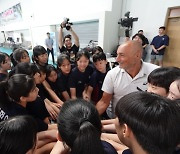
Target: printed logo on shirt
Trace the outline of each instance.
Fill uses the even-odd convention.
[[[78,81],[78,84],[82,84],[82,81]]]
[[[6,114],[0,107],[0,117],[1,121],[7,120],[8,119],[8,115],[6,115]]]

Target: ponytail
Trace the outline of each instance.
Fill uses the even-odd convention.
[[[71,154],[89,154],[104,154],[104,152],[100,138],[101,134],[101,132],[96,128],[88,121],[83,121],[81,125],[80,126],[79,132],[77,137],[74,142],[73,146],[71,150]]]
[[[60,135],[62,139],[71,149],[71,154],[101,154],[105,153],[100,139],[102,126],[101,123],[98,112],[93,104],[82,99],[75,99],[77,100],[72,100],[66,101],[63,105],[59,114],[57,124],[58,122],[58,130]]]

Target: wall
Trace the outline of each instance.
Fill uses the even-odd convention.
[[[133,30],[132,31],[132,35],[134,35],[139,29],[143,29],[145,33],[144,33],[145,35],[149,40],[150,43],[155,35],[156,36],[158,33],[158,29],[159,27],[164,25],[167,11],[167,7],[180,6],[180,0],[123,0],[124,3],[123,8],[123,14],[128,11],[132,12],[131,13],[130,15],[133,17],[137,17],[139,18],[137,22],[134,22]],[[151,51],[151,49],[149,46],[149,54],[150,54]],[[150,56],[151,55],[149,55],[147,60],[148,62]]]
[[[62,1],[56,0],[47,1],[41,0],[11,0],[5,1],[7,0],[1,0],[0,2],[0,6],[4,6],[0,8],[0,12],[1,12],[7,9],[20,2],[21,4],[23,15],[23,20],[22,22],[10,24],[5,26],[1,26],[0,29],[6,31],[16,31],[22,29],[28,29],[29,31],[30,37],[34,37],[31,40],[33,46],[39,43],[42,43],[44,39],[45,36],[46,38],[45,33],[50,30],[50,26],[52,25],[56,25],[63,21],[64,16],[65,17],[69,17],[71,22],[75,22],[89,20],[97,19],[97,20],[101,19],[104,21],[103,16],[104,18],[105,11],[111,11],[112,7],[112,0],[90,0],[92,1],[86,0],[67,0],[69,1],[61,0]],[[104,22],[100,22],[102,23],[100,26],[102,30],[104,26]],[[105,32],[106,31],[102,31],[102,33],[98,33],[103,36]],[[105,43],[103,39],[102,41],[102,45],[103,47]]]
[[[113,0],[112,3],[112,11],[106,11],[103,17],[103,19],[101,18],[99,25],[99,38],[100,46],[102,46],[105,52],[110,53],[114,50],[115,50],[118,44],[118,38],[119,40],[118,32],[119,28],[118,21],[120,19],[121,15],[122,0]]]

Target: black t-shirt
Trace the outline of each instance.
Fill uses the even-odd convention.
[[[149,44],[149,43],[148,39],[144,36],[144,39],[142,45],[143,47],[145,44]]]
[[[76,97],[80,98],[81,96],[82,98],[82,93],[84,90],[86,86],[88,86],[90,78],[90,76],[91,76],[93,72],[93,68],[89,66],[87,66],[86,70],[84,72],[80,72],[78,68],[76,67],[73,69],[72,70],[71,74],[69,78],[69,87],[72,88],[76,88]]]
[[[10,103],[8,102],[7,101],[6,106],[4,105],[2,106],[1,104],[0,109],[0,122],[8,119],[10,115],[13,115],[11,113],[12,107]]]
[[[0,82],[6,80],[8,77],[8,75],[3,73],[0,73]]]
[[[35,101],[27,103],[26,109],[27,109],[29,114],[30,114],[34,117],[36,117],[42,120],[43,120],[47,117],[49,117],[49,114],[45,106],[44,100],[41,99],[41,97],[37,97]]]
[[[51,88],[62,101],[63,98],[61,92],[61,91],[60,87],[62,83],[61,82],[59,79],[59,77],[56,78],[58,79],[54,82],[52,82],[47,79],[46,80],[49,84]],[[50,100],[54,101],[51,99],[50,99]]]
[[[90,79],[89,86],[93,87],[93,91],[91,97],[92,101],[96,103],[101,99],[103,92],[101,89],[104,81],[105,75],[106,77],[107,71],[106,73],[102,73],[97,70],[95,70],[92,75]]]
[[[69,56],[70,58],[70,60],[73,64],[75,62],[77,53],[79,50],[79,46],[78,48],[75,44],[69,49],[68,50],[65,46],[61,46],[63,47],[58,49],[60,49],[60,53],[63,53]]]
[[[20,115],[31,115],[31,116],[33,115],[29,114],[28,110],[19,104],[15,103],[16,102],[13,102],[9,103],[7,107],[1,108],[0,109],[2,113],[2,110],[4,115],[1,119],[0,117],[1,122],[3,120],[9,119],[7,118],[12,117]],[[33,116],[35,120],[36,120],[38,128],[38,131],[44,131],[48,129],[48,124],[44,123],[44,121],[38,118]]]
[[[50,97],[48,92],[43,85],[44,84],[38,84],[36,85],[39,90],[38,94],[41,98],[43,100],[47,98],[49,99]]]
[[[67,75],[66,75],[61,72],[59,72],[58,77],[58,85],[61,93],[65,91],[67,91],[70,96],[70,92],[69,83],[68,85],[69,78],[71,73],[70,73]]]

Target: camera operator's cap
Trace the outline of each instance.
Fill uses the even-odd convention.
[[[48,31],[47,34],[50,34]]]

